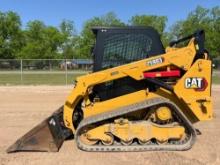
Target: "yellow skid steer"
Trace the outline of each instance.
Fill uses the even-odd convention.
[[[62,107],[61,107],[49,117],[18,140],[13,145],[8,148],[7,152],[24,151],[58,151],[64,140],[73,136],[78,148],[85,151],[138,151],[161,150],[186,150],[191,148],[196,139],[197,132],[193,124],[199,121],[212,120],[211,78],[212,66],[209,54],[204,45],[205,39],[205,32],[202,30],[198,30],[193,34],[170,43],[170,46],[165,49],[156,30],[151,27],[96,27],[92,29],[96,37],[96,44],[92,51],[94,63],[93,66],[93,72],[77,78],[73,88]]]

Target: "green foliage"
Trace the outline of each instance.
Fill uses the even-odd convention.
[[[147,15],[134,15],[136,16],[132,16],[132,17],[129,21],[130,25],[135,26],[151,26],[153,27],[162,35],[165,29],[167,20],[167,17],[163,16]]]
[[[125,26],[125,25],[121,20],[117,18],[116,14],[112,12],[107,13],[107,14],[100,17],[94,17],[85,22],[81,35],[78,39],[77,52],[76,57],[83,58],[91,58],[91,57],[90,53],[95,41],[95,37],[92,31],[91,30],[92,27],[99,26],[103,26],[107,27],[112,26]]]
[[[124,26],[128,25],[135,26],[153,26],[158,31],[165,46],[173,39],[181,38],[193,32],[198,29],[204,29],[206,33],[206,47],[210,52],[213,58],[220,57],[220,7],[218,6],[211,9],[208,9],[198,6],[194,11],[190,12],[185,20],[178,21],[171,27],[169,31],[165,31],[167,20],[168,20],[166,16],[145,15],[136,15],[131,17],[127,24],[121,21],[114,12],[110,12],[102,16],[92,18],[86,21],[80,34],[77,34],[73,21],[67,20],[63,20],[58,27],[48,26],[41,21],[37,20],[28,22],[24,29],[21,28],[21,21],[19,16],[13,12],[0,12],[0,59],[26,58],[35,59],[39,58],[43,59],[56,58],[91,58],[91,49],[95,42],[95,37],[91,29],[93,26]]]
[[[0,12],[0,58],[4,59],[5,58],[11,58],[11,59],[15,58],[17,54],[20,50],[23,44],[22,42],[23,38],[21,28],[21,23],[20,18],[16,13],[12,12],[8,12],[4,13]]]
[[[207,50],[209,50],[212,57],[215,57],[220,55],[220,7],[215,7],[211,9],[207,9],[200,6],[198,6],[193,12],[189,13],[188,17],[184,20],[176,22],[172,27],[170,33],[172,34],[172,38],[176,39],[179,38],[186,36],[192,33],[198,29],[204,29],[206,34],[206,46]]]
[[[64,38],[60,31],[56,28],[51,26],[46,26],[43,22],[36,20],[28,23],[27,26],[26,30],[24,31],[25,41],[25,45],[24,45],[19,53],[19,58],[23,58],[23,59],[27,58],[36,59],[42,58],[44,59],[55,58],[60,55],[58,53],[58,48],[63,44],[65,39]]]
[[[168,21],[167,17],[163,16],[149,15],[134,15],[136,16],[131,16],[133,17],[129,20],[129,24],[133,26],[151,26],[155,28],[159,33],[161,36],[162,42],[165,44],[163,45],[168,45],[169,39],[168,41],[169,37],[169,34],[167,33],[165,33],[165,29],[167,21]]]
[[[76,31],[74,27],[74,22],[72,21],[67,20],[63,20],[60,25],[59,27],[62,35],[63,35],[64,42],[63,43],[60,50],[61,50],[62,54],[62,58],[70,58],[68,59],[74,58],[74,57],[76,53],[76,51],[75,51],[78,39],[78,36],[76,35]]]

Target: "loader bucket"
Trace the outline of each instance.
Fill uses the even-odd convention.
[[[12,145],[7,149],[7,153],[15,152],[20,151],[38,151],[57,152],[61,146],[66,137],[67,133],[67,131],[65,127],[64,127],[62,123],[63,106],[62,106],[49,117],[38,125],[32,129],[19,139]],[[70,135],[69,129],[68,131],[68,135]]]

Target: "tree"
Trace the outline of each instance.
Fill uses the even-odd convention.
[[[19,57],[22,58],[26,58],[39,59],[37,58],[44,59],[50,59],[59,57],[58,48],[63,44],[64,40],[64,38],[60,31],[55,27],[50,26],[46,26],[43,22],[36,20],[34,21],[28,22],[26,30],[24,31],[25,41],[25,45],[24,45],[19,53]]]
[[[121,20],[117,18],[116,14],[112,12],[110,12],[105,15],[98,17],[94,17],[91,19],[90,19],[84,23],[84,26],[80,36],[77,41],[78,43],[76,50],[77,56],[79,58],[91,58],[90,53],[90,51],[93,46],[95,41],[95,37],[92,31],[91,30],[92,27],[99,26],[103,26],[107,27],[114,26],[125,26],[125,25]]]
[[[63,36],[64,41],[61,47],[62,54],[62,58],[74,58],[75,54],[76,54],[75,50],[76,44],[77,46],[78,37],[76,33],[75,27],[74,26],[74,22],[69,20],[63,20],[60,25],[59,27],[61,32]]]
[[[211,51],[210,52],[213,58],[220,55],[220,7],[215,7],[211,9],[207,9],[200,6],[198,6],[195,10],[190,13],[189,14],[185,20],[179,21],[174,24],[171,29],[170,32],[172,34],[172,38],[177,39],[177,38],[181,38],[188,35],[193,33],[194,32],[198,29],[204,29],[206,34],[206,42],[205,40],[206,48]]]
[[[0,12],[0,58],[42,58],[46,59],[53,58],[91,58],[90,51],[95,42],[95,37],[91,29],[93,26],[123,26],[127,25],[119,19],[115,13],[110,12],[102,16],[94,17],[86,21],[80,34],[77,34],[74,26],[74,22],[69,20],[63,20],[59,27],[47,26],[41,21],[37,20],[29,22],[24,30],[21,29],[21,21],[19,16],[13,12]],[[160,34],[164,45],[167,46],[169,41],[183,37],[192,33],[198,29],[204,29],[206,33],[206,47],[214,58],[218,56],[220,57],[220,7],[218,6],[211,9],[208,9],[198,6],[195,10],[189,13],[186,19],[177,21],[168,31],[165,31],[167,19],[165,16],[145,15],[135,15],[128,21],[128,25],[137,26],[153,26]]]
[[[21,48],[23,44],[23,37],[21,27],[21,21],[19,16],[15,13],[10,11],[11,12],[6,12],[4,13],[0,12],[0,58],[3,59],[11,59],[16,58],[17,55]]]
[[[73,35],[77,34],[76,33],[76,29],[74,27],[74,22],[69,20],[63,20],[60,25],[59,27],[61,32],[66,35],[66,37]]]
[[[212,29],[210,33],[209,34],[210,38],[209,40],[213,43],[210,43],[209,47],[213,48],[213,49],[212,53],[213,57],[217,57],[217,55],[220,59],[220,8],[219,6],[217,7],[212,8],[211,12],[210,10],[212,22],[211,23]]]
[[[147,15],[134,15],[136,16],[131,16],[133,17],[129,20],[129,24],[133,26],[151,26],[153,27],[162,35],[165,29],[167,20],[167,17],[163,16]]]
[[[133,15],[129,21],[129,25],[136,26],[151,26],[155,28],[159,33],[164,44],[165,45],[167,45],[169,36],[168,33],[163,32],[165,31],[165,30],[167,19],[168,18],[164,16],[148,15],[135,15],[134,17]]]

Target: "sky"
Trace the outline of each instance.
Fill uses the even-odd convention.
[[[85,21],[95,16],[102,16],[108,12],[113,11],[123,22],[127,22],[133,15],[142,15],[140,14],[154,15],[167,16],[168,18],[167,29],[174,23],[178,20],[185,19],[190,11],[194,10],[198,5],[203,6],[201,7],[211,8],[215,6],[220,6],[220,0],[0,0],[0,12],[12,11],[16,12],[21,18],[22,22],[22,26],[25,27],[27,22],[33,20],[41,20],[47,25],[58,26],[63,19],[72,20],[74,22],[77,32],[80,32],[82,28]]]

